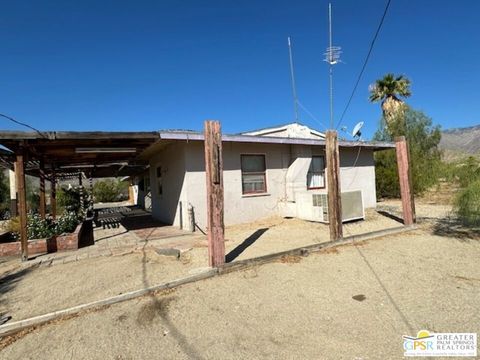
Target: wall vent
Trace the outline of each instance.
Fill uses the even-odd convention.
[[[312,194],[312,198],[313,206],[316,207],[321,207],[323,212],[323,217],[324,221],[328,221],[328,195],[326,194]]]

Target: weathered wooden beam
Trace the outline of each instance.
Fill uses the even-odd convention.
[[[225,261],[224,226],[224,202],[223,179],[223,164],[221,127],[219,121],[205,121],[205,127],[204,131],[205,139],[205,162],[207,190],[207,228],[209,266],[216,267],[223,265]]]
[[[80,198],[80,207],[82,214],[84,213],[85,209],[84,193],[83,182],[83,176],[82,172],[79,172],[78,177],[79,192]]]
[[[39,204],[39,209],[40,215],[42,219],[45,219],[46,215],[46,206],[45,185],[45,168],[44,161],[42,160],[40,161],[39,174],[40,185],[39,188],[40,195]]]
[[[23,149],[16,154],[16,162],[15,167],[16,179],[18,195],[18,211],[20,219],[20,229],[21,253],[21,257],[22,261],[28,261],[28,249],[27,226],[27,211],[26,196],[25,177],[24,168],[25,152]]]
[[[341,191],[340,180],[340,164],[337,132],[332,130],[326,131],[326,164],[327,168],[328,202],[329,225],[330,233],[330,239],[333,241],[343,238],[342,217]]]
[[[16,171],[9,170],[9,174],[10,196],[10,214],[12,218],[18,216],[17,195]],[[16,166],[16,161],[14,164],[14,169]]]
[[[56,204],[56,179],[55,170],[56,169],[52,168],[51,187],[50,199],[51,215],[54,221],[56,218],[57,213]]]
[[[400,136],[395,138],[397,162],[401,196],[403,213],[404,225],[413,225],[416,221],[415,207],[411,177],[409,155],[407,142],[404,136]]]

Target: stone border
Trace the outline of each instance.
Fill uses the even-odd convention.
[[[337,241],[333,241],[311,245],[282,252],[230,263],[218,268],[212,268],[204,270],[199,273],[142,289],[129,292],[123,294],[61,310],[5,324],[0,326],[0,337],[8,336],[30,327],[38,326],[59,318],[80,313],[84,311],[102,307],[129,300],[146,295],[150,293],[162,290],[171,289],[190,283],[228,273],[241,270],[275,261],[285,256],[290,255],[306,256],[311,252],[317,252],[334,247],[386,236],[393,235],[410,231],[417,229],[415,225],[411,226],[403,226],[371,232],[363,234],[350,236]]]

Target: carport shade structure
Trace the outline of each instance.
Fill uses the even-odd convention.
[[[37,132],[3,131],[0,134],[0,144],[7,149],[0,149],[0,157],[3,167],[16,170],[16,181],[18,205],[21,227],[20,236],[22,251],[22,260],[28,260],[27,231],[27,211],[25,185],[25,174],[40,178],[41,201],[45,202],[45,180],[50,180],[53,190],[57,180],[75,177],[84,172],[88,177],[103,177],[132,176],[143,172],[149,164],[138,157],[146,149],[160,139],[158,132]],[[45,203],[39,205],[43,212]]]

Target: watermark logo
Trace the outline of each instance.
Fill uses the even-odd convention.
[[[477,357],[477,333],[431,333],[425,329],[418,332],[416,337],[404,335],[403,340],[404,356],[452,356]]]

